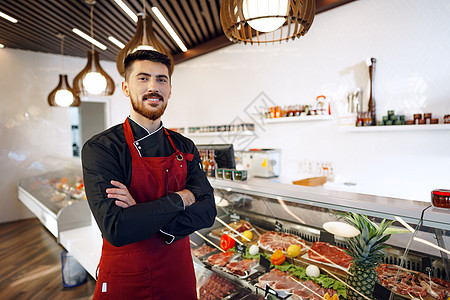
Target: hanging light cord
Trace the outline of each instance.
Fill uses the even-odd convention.
[[[93,24],[94,10],[94,4],[92,4],[91,7],[90,17],[91,29],[90,27],[91,31],[91,37],[93,40],[94,36],[94,28]],[[94,51],[94,44],[91,44],[92,50],[92,54]]]
[[[64,48],[64,37],[66,36],[62,35],[61,38],[61,59],[62,71],[64,75],[64,50],[63,52]]]

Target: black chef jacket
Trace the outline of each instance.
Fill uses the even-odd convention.
[[[178,150],[184,153],[190,153],[194,155],[193,161],[187,163],[187,171],[186,188],[194,194],[196,202],[192,205],[185,208],[181,198],[177,193],[170,194],[154,201],[142,203],[126,208],[121,208],[115,204],[115,200],[107,197],[106,188],[116,188],[110,184],[111,179],[125,184],[129,189],[132,173],[132,159],[124,133],[123,124],[119,124],[93,137],[84,144],[82,151],[82,160],[84,184],[88,202],[94,217],[105,239],[114,246],[121,246],[147,239],[156,234],[163,234],[168,243],[186,236],[202,228],[211,227],[217,214],[214,201],[213,190],[203,171],[200,157],[197,149],[193,142],[180,134],[169,130],[170,137]],[[142,126],[128,118],[135,140],[139,142],[141,157],[166,157],[171,155],[175,152],[164,132],[162,124],[158,130],[151,134]]]

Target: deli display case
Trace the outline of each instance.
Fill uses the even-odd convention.
[[[256,299],[385,299],[447,299],[450,295],[448,248],[450,244],[450,210],[433,206],[430,202],[407,200],[277,183],[261,179],[251,179],[245,182],[238,182],[209,178],[215,193],[219,221],[210,229],[191,235],[193,257],[195,263],[246,290]],[[358,263],[351,258],[344,249],[359,251],[370,258],[375,253],[370,251],[370,243],[358,247],[353,241],[363,243],[362,238],[370,233],[357,233],[356,238],[346,237],[347,231],[341,232],[329,228],[330,223],[348,224],[341,216],[350,215],[367,216],[368,226],[376,229],[385,225],[387,238],[378,237],[384,251],[380,263],[375,265],[365,264],[367,270],[356,270]],[[229,236],[234,240],[234,248],[224,248],[224,235]],[[374,293],[366,294],[354,286],[362,285],[362,291],[369,282]],[[249,241],[240,235],[247,231],[251,232]],[[235,289],[223,299],[240,299],[233,296]],[[301,250],[296,253],[290,250],[291,245],[299,245],[293,247]],[[279,256],[274,258],[276,250],[281,250]],[[369,269],[373,269],[371,279]],[[222,299],[212,297],[202,299]],[[280,264],[279,257],[283,258]]]
[[[85,195],[80,160],[75,158],[46,157],[32,163],[27,170],[27,176],[18,183],[18,198],[40,221],[59,241],[60,232],[84,226],[89,226],[91,223],[91,213]]]

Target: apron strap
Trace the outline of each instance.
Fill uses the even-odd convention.
[[[164,127],[164,131],[167,136],[168,139],[170,143],[175,151],[175,153],[180,154],[184,154],[186,160],[191,161],[193,160],[194,155],[190,153],[183,153],[177,149],[170,136],[169,132]]]
[[[123,124],[124,130],[125,135],[129,150],[130,150],[132,157],[132,158],[136,158],[140,157],[139,153],[137,150],[135,145],[134,144],[134,137],[129,122],[127,117]]]

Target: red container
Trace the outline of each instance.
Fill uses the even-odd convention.
[[[433,190],[431,193],[431,201],[433,205],[433,206],[437,207],[446,208],[450,208],[450,190],[438,189],[437,190]]]

